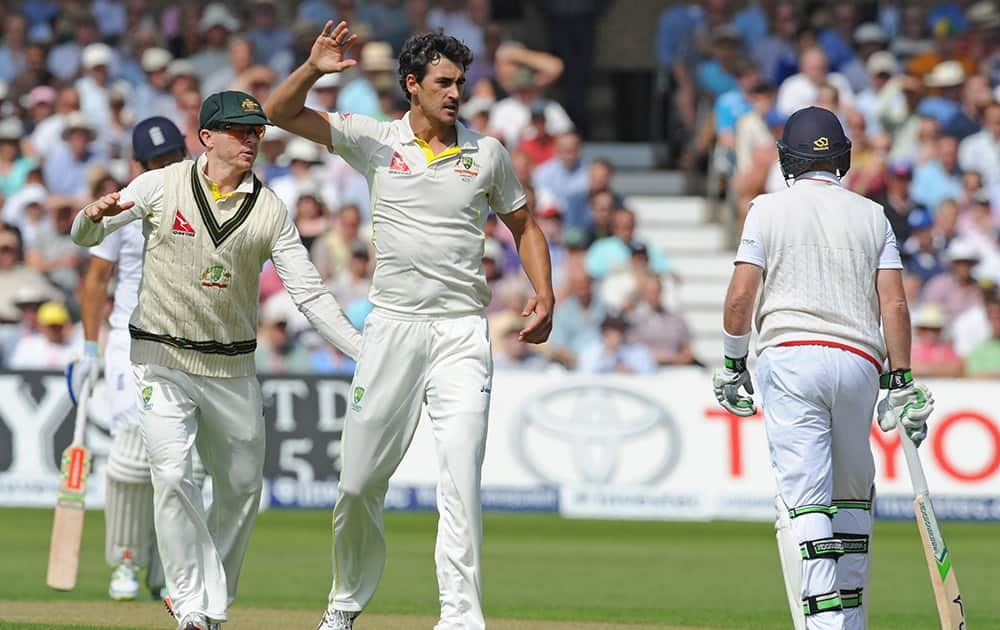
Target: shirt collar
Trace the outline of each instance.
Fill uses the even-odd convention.
[[[212,191],[213,187],[218,185],[208,177],[205,172],[207,161],[207,155],[204,153],[197,158],[196,165],[196,171],[203,184]],[[232,194],[249,194],[253,192],[253,174],[252,169],[247,171],[240,183],[234,191],[224,197],[228,197]]]
[[[801,181],[818,181],[831,184],[841,185],[841,180],[833,173],[826,171],[809,171],[799,175],[795,179],[796,184]]]
[[[477,134],[466,127],[459,121],[456,121],[457,145],[461,151],[473,151],[478,149]],[[396,121],[402,137],[402,143],[409,143],[417,141],[410,124],[410,112],[407,111],[402,118]]]

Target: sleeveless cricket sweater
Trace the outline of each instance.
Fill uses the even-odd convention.
[[[286,206],[255,177],[252,190],[230,217],[220,223],[204,177],[197,172],[196,162],[188,160],[164,168],[163,204],[159,224],[147,240],[138,303],[130,322],[132,362],[153,364],[211,377],[241,377],[255,374],[254,354],[256,343],[260,270],[270,256],[287,214]]]
[[[769,347],[813,341],[859,350],[880,362],[885,358],[885,348],[880,326],[880,309],[875,284],[880,254],[886,242],[886,221],[880,205],[839,186],[817,182],[797,183],[789,189],[756,198],[753,204],[766,257],[764,283],[757,309],[758,353]]]

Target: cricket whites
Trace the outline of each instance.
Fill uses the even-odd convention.
[[[950,555],[941,533],[930,499],[926,480],[916,447],[903,429],[902,425],[898,424],[902,447],[911,479],[914,495],[913,503],[917,524],[922,540],[942,630],[966,630],[964,606]]]
[[[91,454],[84,444],[87,406],[93,379],[87,378],[82,386],[76,410],[73,440],[63,453],[61,463],[61,480],[53,523],[46,582],[50,588],[67,591],[74,589],[77,579],[80,547],[84,523],[87,481],[91,470]]]

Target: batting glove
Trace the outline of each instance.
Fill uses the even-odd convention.
[[[98,345],[98,341],[85,341],[83,354],[71,361],[66,368],[66,379],[70,397],[73,404],[77,405],[78,395],[82,390],[83,384],[87,378],[96,379],[99,375],[100,369]]]
[[[927,435],[927,420],[934,407],[934,399],[926,385],[915,385],[911,370],[895,370],[881,376],[881,385],[883,389],[888,389],[888,393],[879,403],[877,407],[878,423],[881,430],[888,432],[899,426],[916,446],[920,445]]]
[[[739,359],[725,357],[725,367],[716,369],[713,374],[713,386],[716,398],[722,407],[731,413],[738,416],[747,417],[754,415],[757,411],[753,398],[754,391],[749,373],[746,366],[746,356]],[[739,390],[742,386],[750,396],[741,395]]]

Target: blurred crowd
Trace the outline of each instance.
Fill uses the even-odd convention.
[[[716,191],[725,216],[731,216],[735,236],[755,195],[785,188],[775,145],[788,115],[810,104],[826,108],[838,114],[852,142],[852,166],[842,181],[846,187],[883,204],[901,250],[914,327],[913,372],[925,376],[1000,377],[1000,119],[1000,8],[996,2],[750,2],[735,6],[722,0],[706,0],[699,3],[679,3],[662,12],[658,26],[656,50],[670,138],[682,167],[707,173],[708,191]]]
[[[210,92],[241,89],[264,101],[272,88],[308,56],[309,48],[327,19],[347,20],[360,41],[353,51],[360,63],[348,72],[320,78],[306,102],[317,109],[365,114],[383,120],[399,118],[408,108],[396,76],[396,56],[408,35],[440,29],[463,40],[475,53],[461,116],[471,128],[499,138],[511,152],[515,169],[528,194],[528,205],[550,241],[558,303],[551,342],[540,348],[519,343],[516,334],[525,323],[521,313],[531,292],[508,231],[493,217],[488,218],[483,263],[494,297],[489,309],[497,368],[649,373],[662,366],[693,363],[688,326],[677,310],[669,257],[637,236],[636,217],[612,185],[613,166],[608,160],[586,160],[581,151],[581,104],[596,17],[603,2],[543,0],[535,2],[550,28],[551,53],[526,47],[493,22],[487,0],[306,0],[294,3],[257,0],[239,3],[157,2],[142,0],[30,0],[0,3],[0,189],[3,225],[0,229],[0,344],[3,367],[18,369],[61,369],[82,346],[78,289],[90,255],[69,239],[70,225],[79,208],[100,195],[120,189],[137,173],[130,146],[131,128],[140,119],[158,114],[173,119],[184,134],[192,158],[204,150],[197,139],[199,103]],[[267,128],[254,172],[284,200],[317,268],[356,326],[361,327],[371,307],[367,296],[374,266],[367,181],[336,155],[276,128]],[[258,369],[263,373],[352,374],[354,364],[312,332],[268,263],[262,272]],[[572,49],[575,67],[562,63]]]

